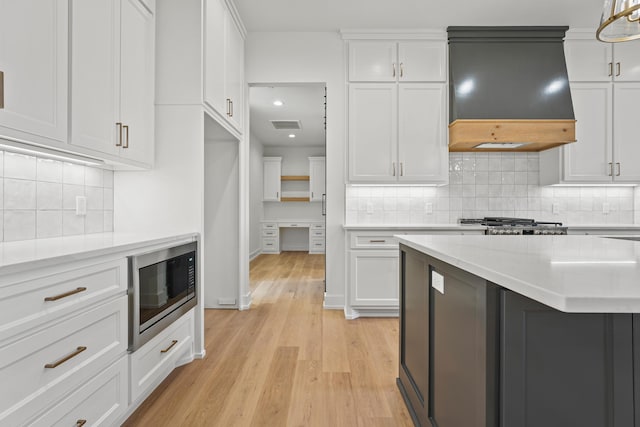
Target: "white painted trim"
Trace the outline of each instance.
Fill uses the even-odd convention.
[[[578,28],[574,29],[569,29],[566,33],[565,40],[596,40],[595,33],[596,35],[596,28],[592,29],[586,28]]]
[[[344,303],[345,299],[344,295],[330,295],[325,292],[324,298],[323,309],[334,310],[345,310],[345,305]]]
[[[239,310],[242,311],[247,310],[251,308],[252,300],[252,296],[250,292],[241,297],[239,306]]]
[[[365,307],[356,309],[351,308],[351,313],[348,315],[345,309],[345,317],[349,320],[355,319],[361,317],[399,317],[399,308],[395,307],[391,308],[363,308]]]
[[[356,40],[360,39],[381,40],[434,40],[447,41],[447,34],[445,30],[408,29],[409,30],[393,29],[367,30],[349,29],[343,29],[339,31],[343,40]]]
[[[240,17],[240,15],[233,1],[234,0],[222,0],[227,7],[233,20],[240,31],[244,40],[247,34],[246,28]]]
[[[262,252],[261,248],[259,248],[254,251],[250,253],[249,258],[249,262],[253,261],[256,258],[260,255],[262,254]]]
[[[204,349],[200,352],[196,353],[194,353],[194,359],[205,359],[206,355],[206,349]]]

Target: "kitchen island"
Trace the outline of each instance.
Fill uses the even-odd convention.
[[[531,426],[632,427],[640,425],[640,318],[640,312],[640,243],[589,236],[398,236],[400,244],[400,362],[398,384],[416,425],[446,427],[512,427]]]

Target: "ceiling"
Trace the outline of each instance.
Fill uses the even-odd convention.
[[[416,29],[420,28],[437,29],[452,25],[567,25],[577,28],[594,28],[598,26],[604,0],[481,0],[437,1],[431,0],[234,0],[237,8],[248,31],[336,31],[340,29]]]
[[[251,86],[249,90],[250,118],[250,133],[265,146],[325,146],[324,117],[324,84],[306,84],[304,85],[264,86]],[[301,130],[276,130],[270,120],[297,120],[301,122]],[[284,104],[280,106],[274,106],[274,100],[281,100]],[[295,134],[296,138],[289,138],[289,134]]]

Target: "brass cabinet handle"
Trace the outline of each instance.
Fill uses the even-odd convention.
[[[616,64],[616,76],[620,76],[621,74],[621,64],[622,63],[618,62]]]
[[[64,357],[52,363],[46,364],[44,367],[48,369],[52,369],[55,368],[69,360],[75,357],[87,349],[87,347],[81,346],[79,346],[75,351]]]
[[[403,169],[403,162],[400,162],[400,176],[404,176]]]
[[[122,124],[121,122],[117,122],[116,125],[118,128],[118,132],[119,136],[118,137],[118,143],[116,143],[117,148],[118,147],[122,146]]]
[[[46,297],[45,296],[44,301],[55,301],[87,290],[87,288],[85,287],[79,287],[74,290],[69,291],[55,296],[50,297]]]
[[[609,168],[610,170],[608,176],[613,176],[613,163],[611,162],[609,162]]]
[[[231,105],[230,107],[231,99],[229,98],[226,99],[227,105],[227,115],[230,116],[231,112]]]
[[[392,176],[396,176],[396,169],[395,162],[392,162],[392,166],[393,170]]]
[[[609,72],[608,76],[610,77],[613,76],[613,63],[611,62],[609,62]]]
[[[4,109],[4,72],[0,71],[0,109]]]
[[[400,77],[402,78],[404,73],[403,72],[403,64],[402,62],[399,64],[400,68]]]
[[[234,101],[230,100],[230,117],[233,117],[234,115],[233,102]]]
[[[616,176],[620,176],[621,174],[621,163],[619,162],[616,163],[617,168],[617,172]]]
[[[368,242],[373,243],[386,243],[386,240],[371,240]]]
[[[87,422],[87,420],[82,419],[78,419],[76,423],[76,427],[80,427],[84,426]]]
[[[129,148],[129,126],[127,125],[123,125],[123,127],[125,131],[126,136],[125,141],[126,141],[124,146],[123,144],[123,148]]]
[[[392,77],[396,77],[396,63],[392,63]]]
[[[161,350],[161,353],[166,353],[170,351],[178,342],[178,340],[172,340],[172,342],[170,346],[163,350]]]

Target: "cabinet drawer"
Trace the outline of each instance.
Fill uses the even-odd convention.
[[[325,230],[323,229],[312,229],[311,228],[310,233],[311,238],[322,237],[326,236],[325,235]]]
[[[374,234],[352,234],[351,239],[351,249],[368,248],[372,248],[393,249],[398,248],[398,242],[396,238],[394,238],[392,233],[378,233]]]
[[[279,247],[277,239],[267,238],[263,238],[262,247],[264,252],[271,251],[277,251],[279,250],[278,245]]]
[[[312,239],[310,242],[310,252],[324,252],[325,250],[325,243],[324,239]]]
[[[131,400],[135,401],[143,392],[159,384],[178,364],[179,359],[186,357],[193,358],[193,309],[135,352],[130,355],[131,369]]]
[[[279,226],[285,228],[309,228],[309,223],[289,222],[291,223],[280,223]]]
[[[319,229],[323,230],[325,229],[325,225],[323,224],[311,224],[310,228],[314,230],[319,230]]]
[[[273,229],[277,230],[278,228],[278,224],[274,223],[263,223],[262,226],[263,230],[268,230]]]
[[[127,331],[127,297],[123,296],[96,308],[53,325],[42,331],[0,347],[0,384],[11,384],[11,387],[0,387],[0,425],[20,425],[28,417],[40,410],[50,406],[64,395],[80,387],[87,379],[103,370],[108,363],[126,352],[128,340]]]
[[[267,229],[263,230],[263,237],[278,237],[279,233],[278,229]]]
[[[126,291],[127,287],[127,260],[123,259],[84,267],[62,273],[26,280],[10,280],[9,284],[0,286],[0,342],[15,334],[50,321],[79,309],[89,306],[99,301]]]
[[[128,358],[124,354],[119,360],[92,379],[86,384],[29,424],[36,427],[61,426],[71,426],[78,425],[83,419],[87,426],[110,426],[115,425],[118,419],[125,413],[128,403]]]

